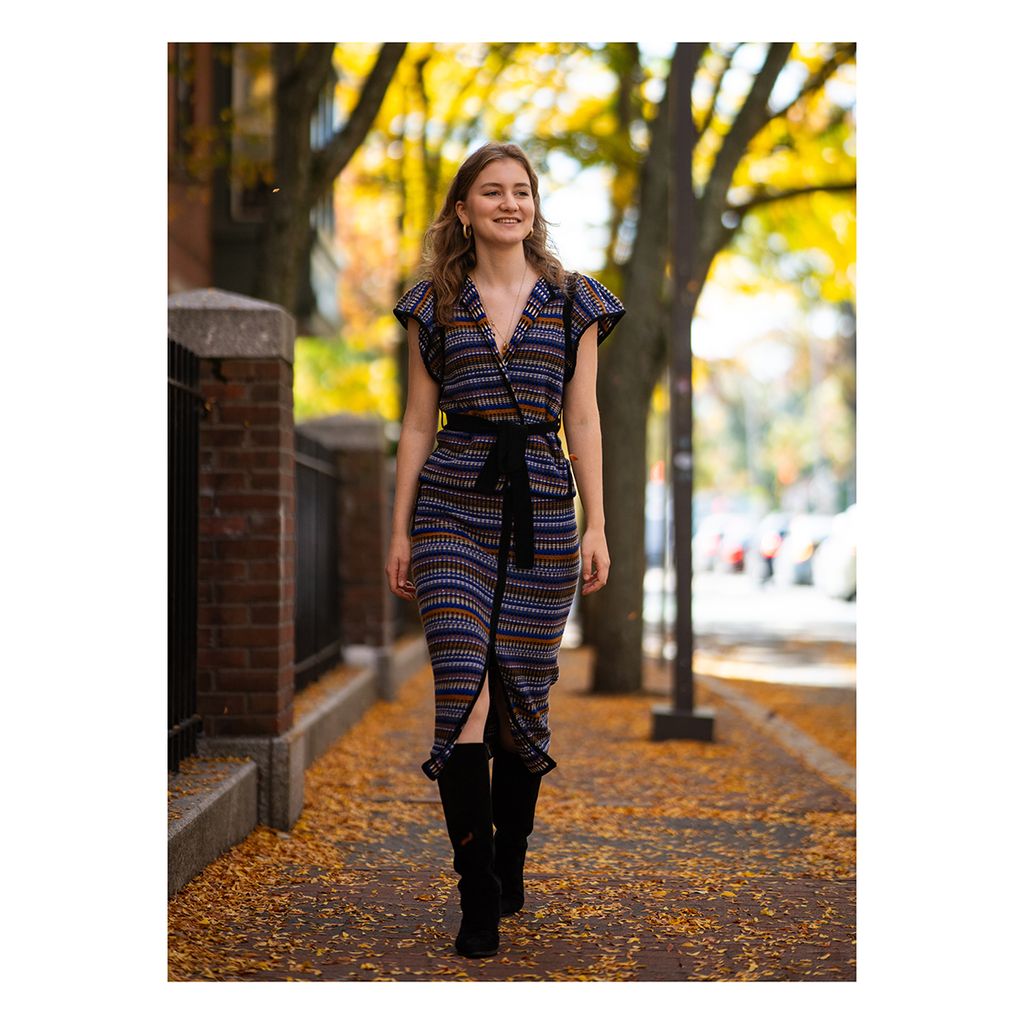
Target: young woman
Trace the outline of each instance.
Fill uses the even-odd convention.
[[[548,690],[558,677],[557,655],[582,566],[584,597],[606,585],[610,561],[604,530],[601,433],[596,398],[597,348],[625,312],[617,298],[591,276],[567,274],[551,250],[539,200],[537,177],[524,151],[516,145],[489,143],[471,155],[457,172],[440,214],[427,234],[424,278],[401,298],[393,312],[409,333],[408,399],[398,449],[392,538],[386,568],[392,592],[418,604],[432,664],[435,696],[434,741],[422,771],[437,781],[458,875],[462,920],[455,948],[466,957],[490,956],[499,951],[499,918],[524,906],[523,869],[541,777],[557,765],[549,755]],[[577,483],[587,523],[581,542],[573,503]],[[576,477],[557,437],[562,417]],[[434,444],[439,408],[446,418]]]

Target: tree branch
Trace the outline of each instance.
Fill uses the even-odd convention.
[[[296,105],[311,113],[332,65],[335,42],[306,44],[288,43],[274,44],[275,70],[278,82],[277,87],[280,92],[296,92]]]
[[[699,200],[699,226],[698,245],[705,248],[708,238],[715,233],[714,224],[719,221],[721,212],[726,206],[726,196],[737,166],[747,150],[750,142],[769,120],[767,101],[792,49],[792,43],[772,43],[739,112],[726,135],[715,159],[714,165]]]
[[[735,214],[741,217],[754,207],[802,195],[820,191],[833,192],[856,191],[856,181],[818,184],[795,187],[791,189],[759,193],[746,202],[728,206],[724,212]]]
[[[379,111],[388,87],[406,48],[407,42],[397,43],[384,43],[380,49],[376,63],[365,81],[357,103],[344,127],[334,135],[326,147],[315,157],[314,192],[318,195],[322,194],[341,173],[365,138]]]
[[[803,99],[820,89],[839,67],[850,62],[856,55],[856,43],[838,45],[832,55],[814,74],[810,75],[802,88],[792,101],[769,117],[769,121],[784,117],[791,108]]]
[[[856,190],[856,181],[804,186],[756,196],[747,202],[729,207],[725,212],[735,214],[735,223],[727,226],[720,217],[708,239],[710,256],[702,254],[698,269],[698,278],[703,282],[710,269],[711,262],[715,254],[725,249],[741,226],[743,217],[749,210],[757,206],[819,191],[839,192]]]
[[[617,78],[618,87],[615,102],[616,113],[621,137],[629,141],[631,124],[636,117],[642,118],[642,111],[637,101],[636,88],[638,73],[642,71],[639,45],[634,42],[610,45],[611,58],[610,65]],[[626,154],[618,154],[613,163],[613,180],[609,193],[611,208],[605,257],[605,266],[610,269],[616,265],[614,257],[629,198],[624,194],[630,182],[635,180],[633,145],[628,141],[628,160]]]
[[[305,98],[311,114],[316,104],[318,98],[332,70],[334,53],[337,44],[333,42],[311,44],[300,59],[298,67],[300,75],[307,84],[307,94]]]
[[[733,58],[741,44],[737,44],[732,50],[725,55],[722,69],[716,80],[708,112],[703,124],[698,128],[695,145],[698,144],[712,122],[715,107],[725,75],[731,68]]]
[[[634,340],[627,348],[613,349],[608,358],[614,369],[622,358],[631,361],[630,374],[638,373],[645,382],[656,374],[656,338],[659,332],[667,333],[669,308],[664,299],[670,240],[668,211],[670,202],[673,134],[671,120],[670,100],[674,76],[687,75],[694,62],[688,59],[687,44],[676,42],[664,93],[651,126],[650,145],[640,173],[636,232],[630,256],[623,275],[624,301],[633,319],[628,334]]]

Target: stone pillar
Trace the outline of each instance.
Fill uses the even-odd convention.
[[[198,663],[198,710],[203,716],[202,754],[252,756],[261,770],[260,819],[269,821],[272,762],[289,777],[274,782],[291,794],[284,818],[297,815],[294,798],[297,783],[301,810],[301,767],[297,781],[288,758],[272,752],[272,740],[287,732],[293,724],[295,556],[293,380],[295,323],[283,307],[216,289],[203,289],[169,295],[169,335],[200,356],[200,389],[211,411],[200,427],[200,501]]]

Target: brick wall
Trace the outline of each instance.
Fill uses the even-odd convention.
[[[387,535],[383,527],[385,453],[379,449],[349,450],[337,452],[343,500],[339,522],[339,556],[341,576],[343,643],[383,646],[392,642],[392,618],[388,609],[390,593],[384,571]]]
[[[294,465],[292,403],[292,367],[281,359],[203,359],[200,365],[202,394],[211,402],[211,415],[204,421],[200,441],[200,507],[198,677],[198,710],[203,714],[205,735],[279,735],[292,725],[295,569]]]
[[[200,435],[197,697],[205,738],[279,736],[292,726],[294,686],[295,518],[293,385],[294,321],[281,307],[214,289],[174,294],[169,299],[169,333],[200,356],[200,391],[209,406],[209,415],[202,421]]]

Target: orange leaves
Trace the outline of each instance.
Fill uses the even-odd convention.
[[[402,686],[395,701],[372,706],[357,725],[307,770],[304,813],[287,834],[261,827],[205,870],[168,903],[168,976],[173,980],[420,981],[852,980],[855,976],[854,911],[855,807],[720,702],[715,706],[720,736],[714,745],[685,741],[655,744],[647,739],[651,704],[663,699],[656,674],[646,677],[644,693],[594,698],[585,692],[590,652],[562,650],[560,683],[551,690],[552,749],[560,765],[542,783],[526,864],[526,907],[502,922],[499,955],[468,962],[451,948],[459,920],[458,893],[437,787],[419,772],[431,734],[433,696],[428,665]],[[698,692],[698,703],[714,703],[714,695]]]

